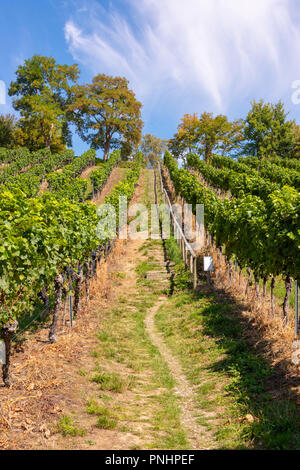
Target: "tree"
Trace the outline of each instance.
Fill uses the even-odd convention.
[[[293,158],[300,158],[300,126],[295,123],[294,126],[294,147],[292,152],[290,156]]]
[[[145,155],[148,161],[152,167],[156,166],[157,162],[161,160],[163,152],[167,149],[167,141],[148,133],[143,136],[141,144],[141,150]]]
[[[32,152],[39,150],[45,147],[45,143],[44,138],[40,131],[40,126],[32,120],[22,119],[22,117],[19,121],[14,133],[14,142],[16,147],[26,147]],[[63,151],[66,147],[66,142],[62,135],[62,130],[54,129],[51,140],[50,149],[52,153],[57,153]]]
[[[14,135],[17,123],[17,120],[15,116],[11,114],[6,114],[8,115],[0,115],[0,147],[5,147],[9,148],[13,146],[14,144]]]
[[[195,151],[204,158],[205,161],[209,161],[213,153],[219,152],[222,154],[228,154],[232,153],[239,148],[240,142],[242,138],[242,121],[229,122],[227,116],[221,115],[214,117],[212,113],[204,112],[199,119],[195,113],[191,115],[187,114],[182,118],[174,138],[169,141],[169,148],[176,157],[181,156],[187,151],[189,152]]]
[[[198,152],[202,154],[205,161],[209,161],[214,152],[219,152],[224,155],[224,153],[230,154],[233,150],[237,149],[241,140],[242,125],[241,121],[234,121],[233,123],[229,122],[227,117],[223,115],[219,115],[214,118],[212,113],[203,113],[200,118],[198,127],[196,129],[196,136],[198,144]]]
[[[77,65],[70,66],[57,64],[54,58],[36,55],[25,61],[24,65],[18,67],[16,74],[16,81],[12,82],[8,91],[9,95],[17,97],[13,101],[14,108],[21,113],[20,126],[25,140],[30,137],[31,131],[36,135],[36,142],[40,142],[41,147],[51,148],[54,138],[59,138],[63,144],[70,143],[70,134],[67,122],[67,118],[66,114],[67,108],[70,104],[72,87],[77,81],[79,74],[79,70]]]
[[[196,129],[199,125],[199,119],[196,113],[192,114],[185,114],[181,120],[180,124],[178,125],[177,132],[172,139],[169,140],[168,148],[173,154],[176,158],[181,157],[183,153],[187,151],[190,153],[194,150],[197,150],[197,142]]]
[[[285,112],[283,103],[280,101],[276,104],[266,103],[262,100],[258,102],[254,101],[245,121],[244,132],[245,145],[244,146],[244,154],[254,156],[262,159],[270,156],[290,157],[294,148],[296,139],[295,126],[295,122],[286,120],[287,114]]]
[[[133,91],[128,88],[128,82],[126,78],[108,76],[103,74],[99,74],[93,78],[92,84],[87,84],[76,87],[73,99],[73,103],[69,106],[70,115],[77,128],[78,133],[83,140],[89,143],[92,147],[96,149],[100,148],[104,150],[104,159],[107,159],[111,148],[120,148],[125,145],[134,147],[140,141],[143,124],[141,117],[141,103],[136,99]]]

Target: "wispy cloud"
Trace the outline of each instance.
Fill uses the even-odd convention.
[[[124,0],[124,11],[102,7],[95,1],[79,2],[83,10],[76,13],[65,23],[65,37],[74,59],[86,65],[93,74],[101,72],[126,76],[139,97],[148,105],[167,96],[174,106],[174,101],[186,104],[186,109],[191,111],[192,104],[211,106],[213,110],[225,112],[233,102],[265,96],[270,97],[286,93],[292,81],[300,77],[300,30],[293,20],[293,14],[297,4],[292,0],[162,0]]]

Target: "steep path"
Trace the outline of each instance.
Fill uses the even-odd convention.
[[[64,332],[60,329],[59,343],[52,345],[46,344],[47,330],[40,331],[20,345],[13,362],[14,387],[9,391],[0,388],[0,448],[35,449],[193,449],[300,448],[299,409],[291,398],[297,392],[295,387],[287,386],[275,366],[266,361],[263,348],[268,349],[268,344],[250,340],[255,329],[234,299],[222,296],[222,292],[214,292],[203,283],[196,296],[190,288],[190,279],[181,262],[175,240],[137,240],[119,241],[108,262],[103,264],[91,288],[91,301],[87,304],[83,298],[81,310],[72,330],[66,325]],[[144,170],[132,203],[139,202],[148,206],[156,200],[154,171]],[[167,263],[167,254],[173,261]]]

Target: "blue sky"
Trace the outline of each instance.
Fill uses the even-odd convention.
[[[126,76],[143,105],[144,132],[151,132],[163,138],[169,138],[174,134],[180,118],[186,113],[200,113],[206,111],[226,114],[232,119],[245,116],[253,99],[271,101],[283,100],[291,118],[300,123],[300,105],[292,103],[293,82],[300,79],[300,3],[296,0],[83,0],[0,0],[0,37],[1,43],[0,66],[0,79],[8,85],[13,78],[16,67],[34,54],[51,55],[60,63],[78,63],[81,70],[81,82],[88,82],[97,73]],[[77,136],[73,141],[76,153],[82,152],[86,147]],[[11,102],[8,97],[6,105],[0,105],[0,113],[11,112]]]

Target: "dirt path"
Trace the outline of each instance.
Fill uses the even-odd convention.
[[[64,330],[60,327],[58,344],[51,345],[47,343],[48,328],[42,329],[33,334],[26,335],[13,357],[13,375],[16,381],[10,391],[0,387],[0,448],[15,449],[199,449],[216,447],[209,431],[197,421],[203,416],[197,409],[193,389],[186,379],[182,367],[154,326],[154,320],[161,307],[169,302],[167,295],[169,283],[161,240],[129,240],[123,245],[120,241],[108,263],[103,264],[91,288],[91,301],[87,304],[83,297],[80,313],[71,330],[68,322]],[[145,170],[142,175],[133,202],[155,202],[153,172]],[[109,188],[125,174],[116,169],[109,182]]]
[[[42,182],[40,186],[40,189],[38,194],[39,196],[41,195],[47,190],[49,185],[47,179],[47,174],[46,177]],[[60,168],[54,171],[57,173],[61,173],[63,172],[63,168]]]
[[[94,166],[92,166],[86,169],[81,173],[80,177],[83,179],[87,179],[92,171],[100,167],[96,165]]]
[[[146,329],[153,344],[160,352],[168,367],[174,379],[176,384],[174,388],[175,394],[180,398],[181,421],[187,433],[188,439],[191,444],[193,449],[203,449],[203,443],[205,440],[205,449],[209,449],[208,444],[212,444],[212,440],[211,436],[204,427],[200,426],[197,420],[199,413],[195,406],[196,398],[190,384],[186,378],[180,363],[171,351],[167,346],[162,335],[155,326],[155,317],[160,308],[166,303],[167,297],[164,296],[159,298],[157,303],[150,309],[149,309],[145,318]],[[159,271],[149,272],[147,278],[153,278],[160,282],[164,282],[169,276],[162,246],[158,246],[153,251],[153,246],[148,252],[148,257],[154,257],[159,266]],[[158,200],[160,191],[157,186],[155,194],[153,190],[150,186],[149,191],[150,200],[154,198],[151,202],[159,203],[161,201]],[[201,417],[208,416],[203,411]],[[153,179],[150,184],[155,184]]]
[[[89,303],[82,296],[80,312],[71,330],[68,322],[63,330],[60,322],[59,343],[52,345],[47,344],[48,326],[22,336],[13,354],[13,387],[8,391],[0,385],[0,449],[123,449],[241,449],[257,447],[266,449],[299,448],[300,437],[298,408],[291,403],[291,391],[281,385],[281,376],[262,359],[261,346],[253,348],[253,342],[259,343],[259,334],[254,335],[255,326],[250,324],[239,313],[239,305],[232,299],[222,298],[205,285],[200,285],[196,296],[189,286],[190,279],[181,262],[166,263],[166,251],[170,256],[171,250],[160,239],[119,241],[108,262],[103,262],[91,287],[91,298]],[[147,205],[156,202],[153,171],[143,170],[132,204],[138,202]],[[125,175],[125,171],[115,169],[99,202]],[[178,244],[173,240],[173,252]],[[252,344],[247,338],[253,334]]]
[[[155,316],[159,309],[165,302],[167,298],[161,298],[155,306],[149,310],[145,320],[147,330],[152,342],[159,351],[166,362],[175,380],[176,384],[174,388],[176,394],[180,398],[181,418],[182,423],[187,432],[188,438],[192,445],[193,449],[209,449],[208,445],[211,437],[205,428],[199,425],[197,421],[197,416],[199,416],[199,411],[195,407],[196,398],[191,388],[191,385],[186,378],[179,362],[167,346],[162,336],[157,330],[154,322]],[[203,448],[203,443],[205,437],[205,447]]]
[[[111,192],[112,188],[118,184],[120,182],[125,179],[128,169],[118,167],[113,169],[105,185],[99,194],[98,194],[91,200],[94,204],[98,205],[104,202],[106,196]]]
[[[92,417],[87,417],[86,409],[78,407],[72,408],[76,415],[76,421],[78,428],[87,430],[84,438],[61,438],[57,434],[53,442],[53,448],[142,449],[152,448],[171,449],[199,449],[216,447],[209,432],[198,423],[199,412],[194,405],[195,397],[178,361],[167,347],[162,336],[154,327],[154,318],[159,309],[168,299],[164,292],[169,283],[162,242],[158,240],[129,240],[123,247],[123,252],[110,268],[110,276],[115,294],[110,298],[111,310],[105,312],[100,328],[100,338],[106,339],[98,344],[94,371],[98,372],[94,378],[101,386],[101,393],[98,397],[90,383],[92,370],[88,371],[89,384],[84,393],[94,410],[89,414],[95,414],[102,424],[94,426]],[[136,200],[146,203],[155,202],[153,172],[148,171],[145,175],[143,190]],[[109,386],[103,383],[107,376],[120,382],[118,391],[111,390]],[[134,384],[128,384],[132,379]]]

